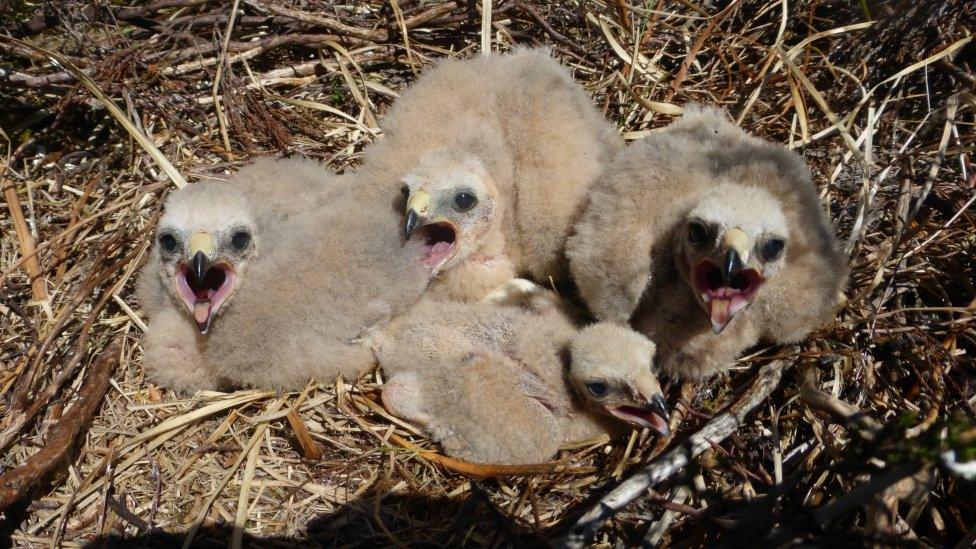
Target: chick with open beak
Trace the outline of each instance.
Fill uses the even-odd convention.
[[[217,314],[233,295],[241,272],[255,252],[254,225],[243,202],[226,198],[219,207],[211,207],[207,204],[176,203],[177,207],[169,207],[159,226],[155,254],[165,285],[176,299],[185,306],[202,335],[208,332]]]
[[[498,190],[484,165],[475,155],[458,150],[440,149],[426,155],[416,167],[403,177],[402,192],[405,198],[403,231],[405,240],[418,242],[422,247],[421,261],[437,279],[432,282],[431,290],[462,300],[475,300],[515,276],[514,268],[505,253],[498,203]]]
[[[751,305],[760,293],[764,283],[780,269],[785,260],[788,229],[781,207],[771,194],[761,188],[731,184],[720,184],[691,211],[682,229],[678,231],[676,247],[683,252],[676,255],[678,269],[691,287],[697,300],[707,313],[714,333],[721,333],[738,312]]]
[[[666,437],[670,435],[670,420],[666,402],[656,375],[652,369],[655,347],[652,342],[640,334],[626,327],[609,322],[601,322],[587,327],[580,331],[571,344],[568,377],[578,396],[585,406],[595,412],[615,417],[636,426],[649,428]]]

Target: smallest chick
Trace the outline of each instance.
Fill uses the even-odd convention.
[[[570,362],[568,378],[585,406],[593,412],[610,415],[637,426],[649,428],[665,436],[670,436],[669,417],[666,404],[658,379],[650,367],[655,353],[655,346],[650,340],[630,328],[609,322],[600,322],[584,328],[574,339],[570,347]]]
[[[388,378],[381,398],[392,414],[422,427],[451,456],[479,463],[539,463],[554,457],[561,444],[620,431],[622,426],[614,418],[669,435],[666,405],[652,368],[654,345],[646,338],[621,326],[602,324],[578,330],[554,299],[539,299],[534,293],[547,291],[537,287],[526,296],[539,306],[535,310],[519,305],[501,305],[485,302],[465,303],[426,299],[391,324],[377,345],[377,360]]]
[[[433,151],[422,158],[419,164],[402,178],[403,184],[401,191],[406,199],[404,226],[404,239],[420,241],[424,248],[423,262],[436,277],[427,291],[427,295],[464,301],[476,301],[515,276],[515,267],[506,254],[504,237],[501,229],[503,212],[500,202],[500,191],[489,170],[477,155],[460,148],[446,148]]]

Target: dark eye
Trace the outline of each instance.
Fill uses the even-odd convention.
[[[402,194],[405,198],[410,196],[410,190],[408,185],[403,185],[400,190]]]
[[[763,244],[762,251],[763,259],[768,262],[773,261],[780,257],[783,251],[785,243],[780,239],[772,239]]]
[[[171,234],[167,234],[160,235],[159,241],[160,245],[165,252],[171,253],[177,251],[178,243],[175,237]]]
[[[467,211],[474,207],[477,203],[477,199],[474,194],[468,191],[461,191],[456,194],[454,199],[456,207],[460,211]]]
[[[249,233],[245,231],[236,231],[232,236],[232,245],[235,250],[242,251],[246,249],[251,240],[251,237]]]
[[[591,395],[598,397],[605,395],[608,389],[606,384],[601,382],[591,382],[586,384],[586,388]]]
[[[688,238],[689,242],[695,245],[700,245],[705,243],[708,237],[708,230],[701,222],[693,222],[688,225]]]

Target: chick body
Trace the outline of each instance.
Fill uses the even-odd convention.
[[[363,171],[378,182],[364,191],[391,195],[399,192],[399,180],[430,163],[429,157],[447,151],[480,163],[488,185],[496,187],[498,213],[495,217],[499,231],[481,243],[471,263],[500,257],[500,248],[515,273],[527,275],[542,283],[565,280],[567,274],[564,256],[566,238],[581,208],[587,187],[623,144],[614,127],[597,112],[588,96],[567,71],[544,50],[521,49],[512,54],[442,61],[402,93],[381,124],[385,137],[365,150]],[[454,297],[477,299],[484,295],[483,290],[502,282],[500,260],[489,267],[495,271],[486,278],[491,282],[477,282],[476,265],[452,275],[453,265],[438,276],[438,281],[454,275],[473,280],[471,292],[464,293],[464,282],[447,283],[463,291],[448,292]]]
[[[634,144],[619,155],[592,189],[585,210],[567,247],[571,269],[583,300],[596,318],[631,323],[657,344],[659,366],[669,373],[692,379],[707,376],[730,367],[743,351],[762,340],[783,343],[797,342],[832,317],[849,270],[805,165],[797,155],[779,146],[751,136],[732,124],[716,109],[689,108],[685,116],[664,130]]]
[[[592,438],[603,433],[620,432],[622,425],[608,417],[609,412],[596,413],[598,406],[574,388],[573,363],[585,363],[586,356],[604,358],[600,353],[587,353],[593,345],[578,346],[578,356],[568,359],[569,350],[581,332],[561,310],[557,300],[533,295],[524,304],[503,305],[489,302],[446,302],[426,297],[405,315],[396,319],[375,343],[379,363],[388,379],[383,391],[383,403],[395,415],[422,426],[451,456],[480,463],[538,463],[552,458],[562,443]],[[628,401],[633,395],[623,393],[623,386],[640,377],[648,400],[653,398],[659,413],[665,414],[660,389],[651,369],[653,345],[629,329],[600,333],[599,338],[625,333],[642,339],[616,338],[633,352],[621,351],[630,361],[617,371],[603,363],[587,363],[586,376],[595,376],[621,390],[621,398]],[[577,380],[585,386],[590,377]]]
[[[361,336],[418,300],[429,279],[429,273],[417,262],[418,246],[401,242],[399,215],[361,201],[351,190],[355,176],[332,177],[306,160],[261,161],[239,172],[227,182],[200,182],[171,194],[159,229],[160,235],[138,284],[140,300],[151,318],[145,340],[145,366],[152,377],[162,384],[181,389],[232,387],[300,388],[312,377],[324,380],[340,375],[354,379],[373,364],[372,352]],[[199,284],[186,274],[188,258],[184,252],[201,233],[209,237],[212,268]],[[171,234],[178,243],[176,252],[166,252],[162,238]],[[246,246],[237,251],[234,237],[245,229],[249,236]],[[209,306],[210,314],[202,327],[200,318]]]

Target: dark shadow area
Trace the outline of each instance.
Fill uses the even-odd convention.
[[[248,547],[382,547],[404,544],[413,547],[537,547],[545,545],[547,537],[544,532],[527,527],[523,522],[514,520],[492,504],[483,490],[476,485],[465,498],[431,498],[420,495],[380,495],[368,496],[333,513],[311,517],[297,536],[244,536],[244,545]],[[113,534],[90,541],[85,546],[91,548],[160,548],[179,547],[184,541],[184,534],[155,530],[134,535]],[[226,547],[232,538],[233,526],[227,523],[200,528],[191,547]]]

